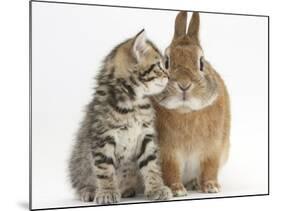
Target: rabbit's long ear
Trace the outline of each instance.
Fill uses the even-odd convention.
[[[189,26],[187,34],[189,37],[198,43],[199,43],[199,36],[200,20],[199,13],[197,12],[193,12],[193,13]]]
[[[178,37],[186,34],[187,22],[187,12],[185,11],[181,11],[181,13],[180,11],[176,17],[175,24],[175,26],[174,39],[178,38]]]

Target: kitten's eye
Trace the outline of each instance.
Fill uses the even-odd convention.
[[[165,69],[164,68],[162,62],[158,61],[160,62],[157,62],[156,64],[159,68],[161,70]]]
[[[200,57],[200,71],[203,71],[204,69],[204,64],[203,60],[205,59],[202,57],[204,56]]]
[[[159,63],[160,69],[164,69],[163,63],[160,61]]]
[[[169,59],[167,55],[165,58],[165,68],[168,69],[169,67]]]

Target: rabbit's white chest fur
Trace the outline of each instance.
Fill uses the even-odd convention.
[[[196,153],[194,153],[186,157],[185,158],[182,162],[183,168],[182,178],[183,184],[186,184],[193,179],[197,178],[199,176],[200,172],[200,162],[199,155]]]

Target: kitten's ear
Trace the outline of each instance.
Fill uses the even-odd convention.
[[[135,57],[137,61],[139,61],[141,57],[145,55],[145,54],[149,48],[149,46],[146,41],[147,41],[145,30],[143,29],[136,35],[133,41],[132,51],[134,56]]]

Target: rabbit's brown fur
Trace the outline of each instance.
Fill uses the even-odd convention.
[[[229,146],[230,118],[230,106],[228,92],[222,79],[206,60],[202,61],[205,69],[201,70],[200,62],[203,52],[199,40],[199,14],[194,12],[186,35],[186,26],[187,12],[180,12],[176,18],[174,38],[167,51],[170,58],[170,75],[171,79],[167,89],[153,100],[157,113],[156,125],[158,134],[161,154],[164,182],[172,189],[175,196],[181,196],[187,193],[184,187],[187,183],[197,181],[196,187],[205,192],[217,192],[221,189],[218,180],[218,172],[221,166],[226,160],[228,156]],[[179,87],[186,89],[186,91],[182,91]]]

